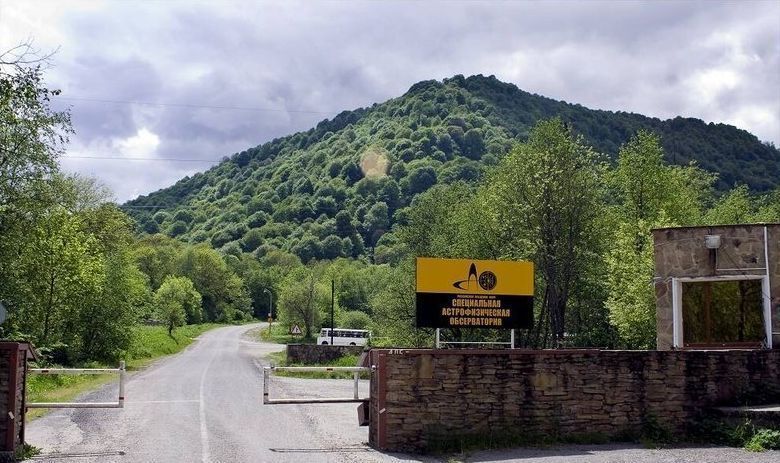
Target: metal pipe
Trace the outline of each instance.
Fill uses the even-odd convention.
[[[768,240],[768,231],[767,226],[764,226],[764,247],[765,261],[767,294],[764,295],[764,311],[767,341],[767,348],[772,349],[773,347],[772,328],[771,291],[772,293],[769,265]]]
[[[515,330],[513,329],[511,329],[510,334],[511,347],[509,348],[514,349],[515,347]]]
[[[479,341],[447,341],[442,344],[474,344],[481,345],[479,344],[486,345],[510,345],[512,344],[511,340],[510,342],[493,342],[483,341],[485,342]]]
[[[120,368],[119,377],[119,408],[124,408],[125,394],[125,384],[126,368],[126,364],[124,360],[120,362],[119,370]]]
[[[38,403],[26,403],[27,408],[122,408],[124,407],[117,402],[96,403],[48,403],[42,402]]]
[[[441,348],[440,347],[440,328],[436,328],[435,335],[435,344],[437,349]]]
[[[715,270],[720,271],[749,271],[766,270],[766,267],[746,267],[744,268],[718,268]]]
[[[332,279],[331,305],[330,336],[330,344],[334,346],[334,333],[335,327],[334,322],[335,300],[335,280]]]
[[[269,377],[272,367],[264,367],[263,382],[263,403],[268,405],[269,401],[269,395],[268,391],[269,381]]]
[[[47,375],[71,375],[94,374],[107,374],[118,373],[119,369],[70,369],[60,368],[38,369],[31,368],[27,370],[29,373]]]
[[[360,373],[355,371],[354,376],[354,392],[353,396],[355,400],[359,398],[359,381]]]
[[[308,398],[298,399],[285,398],[281,399],[269,399],[265,404],[315,404],[338,403],[353,403],[366,402],[370,400],[369,398],[360,398],[356,399],[350,398]]]
[[[371,368],[365,367],[326,367],[304,366],[287,366],[283,367],[279,366],[268,366],[263,368],[266,370],[295,371],[308,371],[312,372],[317,371],[340,371],[358,373],[365,372],[369,372]]]

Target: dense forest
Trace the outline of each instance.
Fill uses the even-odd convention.
[[[651,227],[780,220],[779,157],[777,151],[737,128],[680,120],[661,122],[634,115],[598,112],[529,95],[489,77],[418,83],[403,97],[369,109],[347,112],[312,129],[233,156],[215,168],[122,207],[109,202],[110,194],[97,180],[61,173],[57,161],[72,130],[68,112],[54,112],[47,103],[54,92],[43,85],[41,68],[11,64],[0,68],[0,300],[10,313],[1,335],[32,340],[48,361],[68,364],[119,359],[128,348],[132,328],[141,324],[165,324],[171,332],[179,326],[207,321],[237,322],[274,315],[285,327],[298,322],[310,338],[328,319],[333,283],[337,326],[373,329],[376,344],[421,347],[433,343],[431,332],[414,327],[413,257],[429,256],[532,260],[536,266],[535,329],[519,334],[519,344],[532,347],[583,346],[649,348],[655,343]],[[444,338],[487,339],[506,335],[490,330],[452,330]],[[728,190],[711,168],[738,165],[728,174],[744,183]],[[687,164],[691,152],[706,152],[699,165]],[[131,206],[164,206],[152,213]],[[758,157],[763,170],[750,170]],[[718,151],[706,151],[705,137]]]
[[[467,78],[458,76],[442,81],[425,81],[414,85],[404,96],[368,108],[346,111],[308,131],[275,140],[237,154],[204,173],[185,178],[170,187],[126,203],[125,208],[147,233],[162,233],[190,243],[206,243],[218,249],[256,253],[259,257],[273,248],[294,253],[305,262],[340,257],[370,257],[376,262],[397,262],[399,251],[392,228],[405,224],[415,196],[438,184],[451,184],[461,181],[475,184],[518,143],[526,141],[536,121],[557,116],[614,166],[620,146],[642,128],[659,135],[667,163],[685,166],[693,162],[706,171],[719,174],[714,184],[719,193],[743,184],[756,193],[774,189],[780,180],[780,151],[735,127],[681,118],[663,121],[635,114],[597,111],[524,92],[493,77],[474,76]]]

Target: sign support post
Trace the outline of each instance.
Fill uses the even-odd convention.
[[[440,349],[440,328],[436,328],[435,333],[435,343],[436,349]]]

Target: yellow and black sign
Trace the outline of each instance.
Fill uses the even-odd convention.
[[[422,258],[416,260],[416,304],[417,326],[439,328],[469,327],[514,329],[533,328],[534,267],[532,262],[487,261],[479,260]]]

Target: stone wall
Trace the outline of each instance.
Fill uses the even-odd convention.
[[[713,405],[732,404],[749,391],[764,397],[780,398],[780,350],[709,351],[618,351],[572,350],[537,351],[507,350],[399,350],[373,349],[370,363],[378,367],[372,374],[369,443],[382,450],[424,452],[438,442],[466,437],[531,433],[558,436],[599,433],[609,437],[638,432],[649,418],[671,432],[683,432],[689,421]]]
[[[776,224],[766,225],[734,225],[724,226],[669,228],[653,230],[655,265],[655,283],[657,319],[657,347],[660,351],[674,348],[673,301],[673,278],[707,278],[739,275],[766,276],[766,259],[764,249],[764,232],[766,227],[769,260],[770,292],[772,319],[773,346],[780,349],[780,225]],[[721,246],[716,251],[705,248],[705,235],[721,235]]]
[[[364,346],[339,346],[327,345],[305,344],[289,344],[287,347],[287,359],[288,363],[301,364],[321,364],[331,362],[347,355],[358,355],[362,354],[364,350]]]

